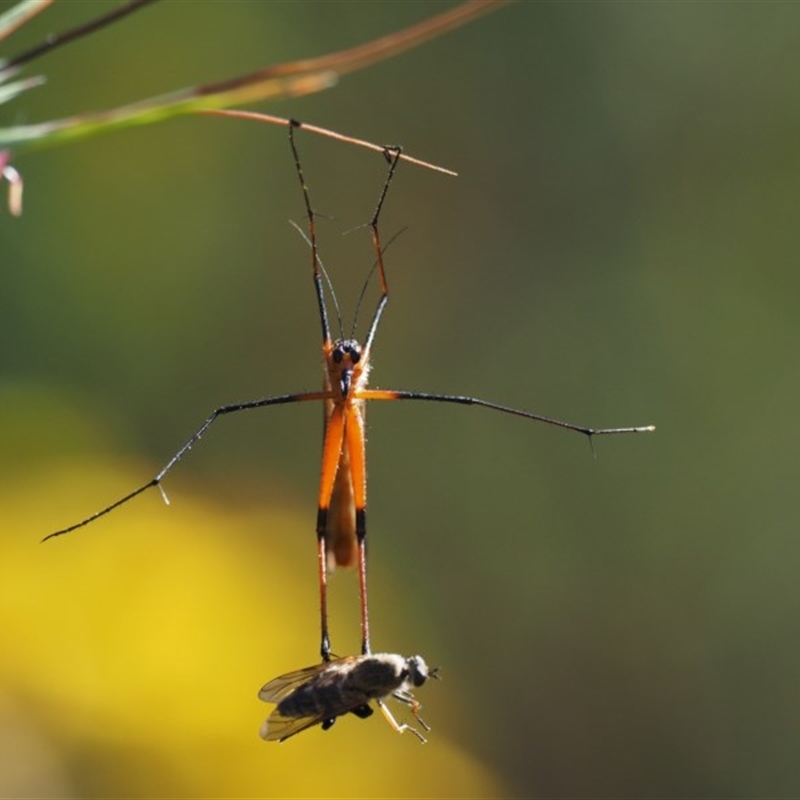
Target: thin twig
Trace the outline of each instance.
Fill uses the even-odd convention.
[[[316,92],[333,85],[339,75],[349,73],[388,58],[443,34],[505,4],[506,0],[469,0],[401,31],[395,32],[358,46],[319,57],[278,64],[241,76],[210,84],[186,88],[105,111],[77,115],[32,125],[0,128],[0,147],[30,148],[51,146],[68,139],[77,139],[119,127],[151,123],[172,116],[207,109],[217,109],[271,98],[296,96]]]
[[[59,34],[51,34],[44,41],[27,51],[11,59],[2,66],[4,71],[28,63],[60,46],[76,40],[96,31],[156,1],[157,0],[129,0],[126,4],[107,13],[89,22]]]
[[[375,144],[371,142],[342,134],[328,129],[304,122],[298,122],[289,119],[261,113],[238,110],[213,109],[200,111],[197,113],[210,115],[245,119],[279,125],[286,127],[295,123],[300,129],[340,141],[345,143],[352,144],[379,152],[386,152],[388,146]],[[397,155],[400,159],[416,165],[452,176],[458,176],[457,172],[416,158],[402,152]]]

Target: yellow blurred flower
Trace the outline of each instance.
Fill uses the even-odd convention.
[[[327,733],[315,728],[282,745],[259,740],[259,725],[272,708],[257,701],[257,690],[267,679],[315,661],[318,631],[313,514],[212,505],[209,490],[173,480],[174,505],[166,509],[156,491],[94,526],[40,545],[38,539],[56,524],[68,521],[141,481],[152,468],[72,462],[4,481],[0,574],[0,628],[4,644],[0,668],[0,795],[44,794],[66,796],[408,797],[503,796],[502,788],[485,767],[445,737],[445,718],[436,705],[436,684],[419,692],[433,728],[428,745],[395,734],[378,714],[364,721],[345,716]],[[351,636],[356,640],[359,619],[354,615]]]

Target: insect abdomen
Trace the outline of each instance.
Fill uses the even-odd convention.
[[[360,692],[353,690],[340,680],[330,679],[335,676],[321,676],[321,680],[313,681],[299,687],[282,701],[278,705],[276,709],[281,716],[295,718],[307,717],[324,718],[332,718],[348,711],[357,706],[362,705],[368,701],[369,697]]]

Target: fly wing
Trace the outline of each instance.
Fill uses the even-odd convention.
[[[260,731],[261,738],[267,741],[276,741],[281,742],[296,734],[325,721],[324,717],[317,716],[289,717],[282,715],[276,708],[262,725]]]
[[[263,701],[278,704],[291,693],[317,675],[329,669],[332,662],[326,663],[322,663],[284,674],[270,681],[262,687],[259,693],[259,698]]]
[[[282,741],[314,725],[331,721],[355,708],[362,713],[367,698],[360,691],[354,695],[343,690],[343,682],[356,666],[362,662],[362,657],[350,656],[318,664],[282,675],[265,684],[259,692],[260,699],[277,705],[260,729],[260,736],[267,741]]]

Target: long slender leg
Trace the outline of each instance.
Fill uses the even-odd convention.
[[[309,227],[309,240],[311,245],[313,277],[318,304],[324,346],[330,345],[330,329],[324,295],[323,286],[316,240],[315,215],[311,205],[308,188],[305,179],[299,155],[294,138],[294,131],[296,127],[301,127],[301,123],[295,120],[291,120],[288,129],[290,146],[294,159],[295,167],[302,191]]]
[[[317,547],[320,602],[321,636],[320,654],[324,662],[330,661],[331,649],[327,613],[327,541],[328,513],[335,480],[341,456],[345,432],[345,421],[341,406],[334,406],[326,424],[318,504],[317,529]]]
[[[381,296],[370,324],[364,344],[364,352],[368,357],[378,326],[381,317],[389,298],[388,287],[378,224],[379,219],[388,191],[391,182],[401,155],[401,147],[386,148],[384,152],[389,162],[389,169],[370,224],[372,231],[373,244],[377,260],[381,285]]]
[[[362,655],[369,655],[371,651],[366,572],[366,508],[356,508],[356,532],[358,543],[358,551],[359,557],[358,566],[362,637],[361,650]]]
[[[412,391],[378,390],[365,389],[357,391],[357,398],[364,400],[418,400],[467,405],[474,405],[579,432],[590,438],[594,436],[651,432],[655,430],[655,425],[601,429],[596,429],[565,422],[545,416],[509,407],[473,397],[453,395],[436,394]]]
[[[317,537],[318,576],[320,599],[321,638],[320,653],[324,662],[330,661],[331,647],[328,626],[327,595],[327,584],[328,514],[336,476],[339,467],[344,437],[344,417],[340,405],[334,404],[326,420],[316,531]],[[311,246],[313,279],[317,300],[323,340],[323,350],[327,359],[332,348],[329,324],[316,238],[315,217],[299,154],[294,137],[295,128],[301,127],[301,122],[291,119],[288,126],[289,140],[298,179],[301,187],[308,223],[308,240]],[[333,402],[334,396],[331,391],[326,394]]]
[[[327,518],[327,510],[320,507],[318,511],[317,532],[318,578],[320,600],[320,619],[321,635],[320,654],[323,661],[328,662],[331,658],[331,645],[328,624],[327,591],[327,559],[325,529]]]
[[[358,570],[361,620],[361,651],[363,655],[371,654],[371,648],[368,603],[366,549],[366,460],[363,403],[353,401],[347,408],[346,443],[355,511],[355,530],[358,552]],[[374,211],[369,223],[371,230],[381,284],[381,296],[369,326],[362,355],[363,363],[368,362],[370,349],[383,311],[388,301],[388,289],[378,224],[382,209],[401,154],[401,148],[384,148],[384,154],[389,162],[389,169]],[[303,183],[309,219],[313,222],[313,216],[308,199],[307,191]]]
[[[77,523],[49,534],[42,541],[71,532],[92,522],[114,510],[150,488],[158,486],[166,475],[194,445],[217,419],[226,414],[257,408],[290,403],[326,399],[330,393],[322,392],[303,393],[264,398],[257,400],[221,406],[214,410],[199,428],[169,461],[156,476],[146,483],[108,506]]]
[[[350,406],[347,411],[346,444],[348,451],[355,508],[355,530],[358,548],[358,564],[362,638],[361,651],[364,656],[371,653],[368,605],[366,564],[366,457],[364,423],[362,404]]]
[[[355,531],[358,553],[358,567],[361,625],[361,653],[366,655],[371,653],[367,582],[366,549],[366,461],[363,403],[351,401],[347,406],[345,431],[347,454],[347,461],[352,489],[355,515]],[[368,360],[370,347],[383,310],[388,300],[388,291],[378,225],[380,214],[400,156],[400,148],[387,148],[383,152],[391,164],[370,223],[381,283],[381,297],[370,324],[362,357],[364,364]],[[297,152],[292,139],[292,146],[304,194],[310,225],[313,224],[313,214],[297,156]],[[323,592],[325,585],[322,577],[325,573],[324,542],[318,540],[318,557],[320,565],[320,587]],[[329,645],[323,633],[322,655],[325,660],[329,657]],[[321,309],[325,307],[320,288],[318,288]],[[318,522],[318,532],[324,528],[325,520]],[[325,320],[322,329],[327,330]],[[314,247],[314,240],[312,235],[312,250]],[[322,502],[319,510],[323,514]],[[325,344],[328,351],[328,339]],[[324,512],[327,518],[327,507]]]

